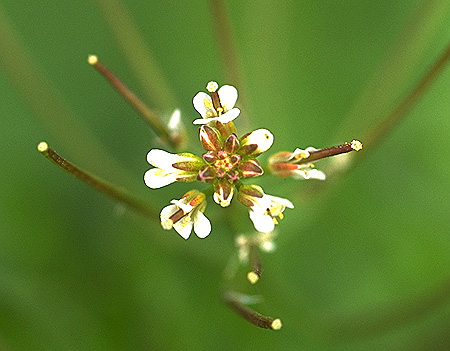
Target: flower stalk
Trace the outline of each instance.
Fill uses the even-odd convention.
[[[155,112],[153,111],[140,99],[111,71],[102,63],[101,63],[96,55],[90,55],[88,58],[88,63],[94,67],[97,71],[107,79],[110,83],[130,104],[143,118],[160,138],[174,149],[178,148],[178,143],[172,136],[169,130],[161,121]]]
[[[280,319],[267,316],[261,314],[253,310],[244,304],[241,300],[239,295],[233,292],[228,291],[224,295],[224,299],[227,305],[237,313],[249,322],[258,327],[266,329],[276,330],[280,330],[282,326],[281,320]]]
[[[39,152],[57,166],[88,185],[105,194],[127,205],[134,210],[152,219],[158,218],[157,212],[139,200],[130,195],[128,192],[113,185],[100,178],[85,171],[61,156],[49,146],[46,142],[42,141],[36,146]]]

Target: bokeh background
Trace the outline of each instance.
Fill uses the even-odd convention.
[[[209,80],[238,85],[243,111],[239,119],[241,134],[253,128],[267,128],[276,136],[271,152],[310,146],[323,147],[358,138],[373,137],[373,128],[404,99],[450,42],[450,3],[438,0],[362,1],[226,1],[226,7],[239,65],[240,83],[230,81],[215,30],[227,27],[222,11],[212,14],[207,1],[125,1],[63,0],[43,2],[0,0],[0,165],[0,350],[182,350],[446,350],[450,348],[450,160],[450,67],[444,71],[399,126],[383,139],[360,152],[355,167],[344,175],[329,176],[327,183],[275,179],[268,175],[258,180],[267,193],[289,198],[296,204],[279,226],[276,253],[263,255],[263,278],[253,287],[246,280],[244,266],[230,282],[223,279],[223,271],[235,251],[235,232],[251,233],[252,227],[245,208],[235,201],[229,209],[221,209],[210,200],[206,213],[213,223],[213,232],[205,241],[193,236],[187,241],[104,196],[55,167],[36,151],[37,142],[45,140],[57,151],[85,169],[126,188],[158,210],[193,187],[180,183],[158,190],[150,190],[142,182],[148,149],[160,146],[154,134],[135,112],[86,61],[88,54],[94,53],[166,120],[174,108],[179,108],[190,136],[189,150],[200,152],[192,120],[198,117],[191,99]],[[263,296],[265,301],[253,307],[260,312],[283,320],[283,328],[278,332],[256,328],[229,310],[220,299],[226,289]],[[320,170],[334,165],[331,160],[316,164]]]

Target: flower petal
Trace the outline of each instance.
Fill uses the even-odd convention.
[[[211,224],[209,220],[204,214],[203,212],[199,211],[197,211],[194,215],[194,231],[199,238],[204,238],[208,236],[210,234],[211,230]]]
[[[176,181],[176,176],[172,173],[168,173],[158,168],[154,168],[149,170],[144,174],[144,181],[146,185],[150,188],[155,189],[163,187],[172,183]]]
[[[158,149],[151,149],[147,155],[147,159],[148,163],[156,167],[163,169],[167,169],[172,168],[172,164],[178,161],[179,161],[180,157],[176,154],[172,154],[166,151]]]
[[[193,99],[193,103],[194,107],[200,115],[204,118],[212,117],[216,115],[215,111],[213,108],[211,97],[207,94],[203,92],[198,92]]]
[[[273,142],[273,135],[269,130],[265,129],[258,129],[243,136],[241,140],[241,149],[247,147],[247,148],[251,145],[257,145],[256,149],[251,151],[250,154],[259,154],[269,149]]]
[[[216,118],[219,121],[223,123],[226,123],[231,121],[238,117],[238,116],[240,113],[240,109],[236,108],[234,108]]]
[[[160,214],[161,224],[163,228],[163,229],[168,230],[172,229],[173,223],[172,221],[169,221],[169,217],[171,216],[177,211],[178,207],[175,205],[168,205],[162,209]]]
[[[168,125],[169,130],[173,131],[177,131],[180,129],[181,125],[181,116],[180,111],[179,109],[175,109],[171,116],[169,120]]]
[[[238,94],[237,90],[235,87],[228,85],[223,85],[218,91],[219,96],[220,100],[220,103],[226,112],[227,111],[232,110],[237,100]]]
[[[174,224],[173,227],[177,232],[177,233],[185,239],[188,239],[190,235],[192,230],[193,224],[192,220],[190,220],[190,217],[184,217],[184,218]]]
[[[316,179],[323,180],[327,179],[325,173],[316,169],[301,169],[297,170],[294,170],[292,174],[293,179],[298,179],[302,178],[307,179]]]
[[[249,211],[249,216],[253,223],[256,230],[260,232],[264,232],[264,233],[273,231],[275,226],[274,222],[271,216],[270,216],[258,211]]]

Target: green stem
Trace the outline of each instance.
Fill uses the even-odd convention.
[[[177,144],[170,134],[167,127],[162,123],[156,113],[146,106],[146,104],[135,95],[127,86],[104,65],[99,61],[97,56],[92,55],[88,57],[88,62],[101,74],[107,79],[110,83],[130,104],[136,110],[160,137],[173,148],[176,149],[178,145]]]
[[[128,192],[113,185],[98,177],[87,172],[65,159],[48,146],[47,142],[40,142],[37,147],[38,151],[53,163],[76,178],[99,191],[127,205],[134,210],[152,219],[158,219],[159,217],[157,212],[129,194]]]

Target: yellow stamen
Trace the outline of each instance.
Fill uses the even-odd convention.
[[[275,225],[278,225],[278,222],[276,218],[274,217],[272,217],[272,220]]]
[[[281,221],[284,217],[283,213],[279,213],[278,218],[279,216],[279,218]]]

